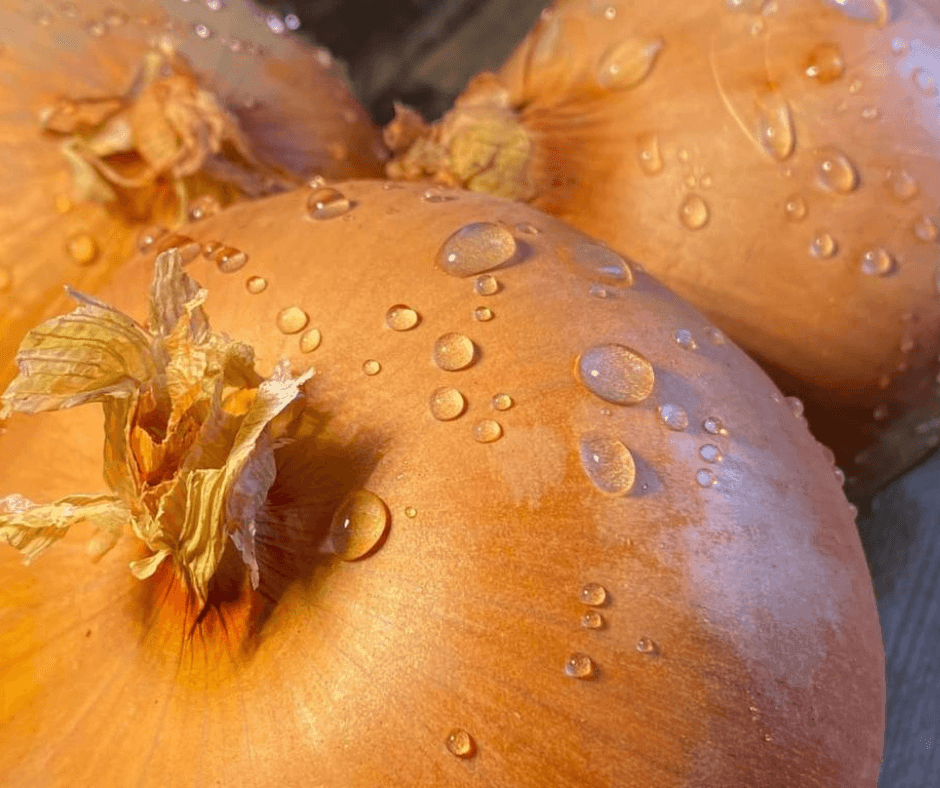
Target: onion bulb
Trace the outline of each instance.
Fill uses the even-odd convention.
[[[237,204],[181,231],[199,245],[222,243],[247,255],[237,272],[199,255],[185,266],[178,248],[138,255],[94,298],[74,292],[74,308],[27,333],[19,350],[20,374],[1,397],[8,420],[0,451],[0,610],[0,771],[4,785],[188,786],[204,783],[363,788],[384,785],[604,787],[627,782],[654,788],[704,785],[875,788],[884,735],[884,654],[871,580],[839,476],[792,401],[708,319],[610,248],[527,206],[482,194],[350,180]]]
[[[404,109],[386,132],[399,154],[388,170],[395,177],[427,178],[520,199],[572,223],[646,265],[651,273],[701,309],[768,370],[783,389],[804,399],[813,434],[834,449],[854,496],[866,496],[940,442],[940,410],[936,387],[940,334],[938,239],[940,235],[940,126],[937,119],[940,37],[936,3],[872,0],[774,0],[640,0],[628,3],[562,0],[552,5],[499,73],[476,77],[448,115],[432,128]]]
[[[87,0],[39,5],[32,2],[6,2],[0,12],[0,170],[0,386],[9,382],[15,372],[11,363],[19,339],[31,325],[67,306],[62,284],[69,282],[93,293],[133,251],[135,243],[164,245],[182,220],[199,218],[234,200],[292,187],[317,174],[336,177],[379,175],[383,151],[377,131],[348,90],[343,73],[324,50],[314,49],[288,35],[247,0],[187,4],[172,0],[126,0],[120,3]]]

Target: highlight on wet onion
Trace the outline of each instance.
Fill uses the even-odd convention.
[[[19,375],[0,397],[7,426],[0,441],[0,644],[0,774],[7,786],[187,786],[204,783],[363,788],[379,785],[609,786],[626,780],[654,788],[710,785],[875,786],[884,737],[884,653],[869,573],[838,472],[791,399],[711,321],[613,249],[524,204],[467,192],[402,183],[329,182],[235,205],[181,229],[177,246],[138,253],[95,297],[73,290],[71,308],[26,332],[18,350]],[[211,254],[183,255],[189,245],[236,250],[241,264],[227,267]]]
[[[610,243],[701,309],[769,371],[782,389],[803,399],[813,434],[834,449],[852,497],[863,498],[922,457],[940,441],[938,259],[940,180],[940,129],[937,118],[940,34],[937,3],[875,0],[638,0],[634,2],[560,0],[544,11],[539,23],[497,74],[479,75],[440,122],[429,128],[416,113],[402,109],[385,134],[398,155],[388,171],[397,178],[426,179],[524,200]]]

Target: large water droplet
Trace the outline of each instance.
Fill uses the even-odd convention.
[[[805,72],[808,77],[815,79],[822,83],[830,83],[843,75],[845,68],[844,56],[840,48],[834,44],[825,43],[817,46],[810,52]]]
[[[604,586],[598,583],[592,582],[584,585],[581,590],[580,594],[580,598],[583,603],[587,605],[597,607],[605,604],[607,597],[607,592]]]
[[[406,331],[416,327],[419,321],[419,316],[417,312],[409,306],[402,304],[396,304],[388,309],[385,318],[386,324],[392,329],[398,331]]]
[[[809,254],[818,258],[830,258],[837,252],[837,244],[834,238],[828,233],[823,232],[816,235],[811,242],[809,246]]]
[[[640,166],[644,173],[648,175],[655,175],[662,171],[664,167],[664,163],[660,150],[658,136],[654,134],[645,134],[638,137],[639,151],[638,155]]]
[[[763,149],[773,158],[779,161],[787,159],[793,152],[795,145],[795,135],[788,103],[779,91],[773,91],[760,98],[758,106],[758,127],[757,131],[758,139]]]
[[[452,332],[443,335],[436,340],[433,351],[433,358],[438,367],[447,371],[456,371],[464,369],[473,363],[475,355],[475,347],[472,341],[463,334]]]
[[[676,431],[683,431],[688,428],[689,421],[687,413],[682,407],[671,404],[663,404],[658,409],[661,421],[670,429]]]
[[[324,220],[335,218],[348,213],[351,208],[351,202],[341,191],[331,187],[322,187],[311,190],[306,203],[308,215],[313,219]]]
[[[680,208],[680,218],[684,225],[690,229],[699,229],[705,226],[709,219],[710,213],[706,202],[700,196],[692,194],[688,196],[683,202]]]
[[[597,434],[583,436],[580,443],[580,459],[582,467],[589,479],[600,491],[612,495],[624,495],[630,492],[635,482],[635,464],[629,449],[618,439]]]
[[[86,233],[80,233],[69,238],[66,245],[67,251],[72,260],[80,265],[89,265],[95,262],[98,258],[100,250],[97,243],[93,237]]]
[[[276,319],[276,325],[281,332],[287,334],[294,334],[299,332],[305,328],[308,322],[309,318],[306,312],[298,306],[292,306],[284,309],[279,312]]]
[[[624,258],[612,250],[599,244],[588,242],[575,244],[571,251],[571,259],[588,275],[606,284],[622,287],[631,287],[634,282],[633,274],[629,264]]]
[[[894,272],[896,264],[891,255],[883,248],[877,247],[869,249],[862,254],[860,266],[863,272],[869,275],[876,276],[886,276]]]
[[[593,677],[595,672],[595,667],[593,662],[589,656],[581,653],[573,653],[567,660],[564,667],[565,674],[570,677],[580,679],[589,679]]]
[[[463,277],[482,273],[504,264],[513,257],[517,249],[516,240],[509,230],[497,224],[486,222],[480,222],[467,225],[458,230],[449,237],[440,248],[437,257],[437,265],[451,275]]]
[[[639,403],[646,399],[652,391],[655,378],[653,369],[648,360],[635,351],[623,345],[610,343],[592,347],[579,356],[576,361],[576,373],[583,385],[594,394],[604,400],[615,404],[628,405]]]
[[[446,745],[451,754],[460,758],[471,758],[475,753],[475,742],[468,732],[462,729],[455,729],[450,732],[446,741]]]
[[[643,41],[632,39],[616,44],[603,55],[598,66],[597,79],[602,86],[616,90],[633,88],[645,79],[652,69],[658,55],[664,46],[663,38],[657,38],[650,41]]]
[[[843,153],[833,149],[829,149],[819,153],[817,159],[817,175],[819,183],[824,187],[837,193],[844,194],[852,192],[858,186],[858,175],[853,164]]]
[[[460,391],[451,387],[442,387],[435,390],[432,394],[429,401],[429,409],[434,418],[441,421],[448,421],[459,417],[464,411],[466,407],[466,400]]]
[[[501,425],[497,421],[490,419],[484,419],[479,421],[474,425],[472,434],[475,441],[482,443],[491,443],[496,441],[501,437],[503,433]]]
[[[881,27],[888,21],[889,15],[888,0],[825,0],[829,5],[838,9],[847,17],[861,21],[873,23]]]
[[[327,541],[323,548],[323,552],[335,554],[342,559],[349,561],[362,557],[371,551],[383,536],[388,526],[389,516],[387,508],[382,500],[372,492],[365,490],[356,490],[345,497],[337,509],[333,517]]]

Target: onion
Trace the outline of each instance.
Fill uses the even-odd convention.
[[[68,281],[92,293],[133,250],[139,235],[145,243],[164,243],[182,219],[201,217],[234,200],[297,185],[318,173],[337,178],[380,174],[383,149],[378,134],[346,86],[344,75],[325,52],[273,31],[262,14],[248,0],[226,0],[222,3],[134,0],[118,3],[95,0],[38,5],[31,2],[6,3],[0,13],[0,137],[0,169],[0,385],[6,385],[15,373],[10,363],[20,337],[31,325],[68,305],[61,286]]]
[[[22,341],[19,376],[1,399],[11,416],[0,442],[0,537],[35,561],[23,567],[16,549],[0,551],[0,663],[3,673],[0,766],[5,785],[189,786],[198,783],[310,786],[440,785],[587,786],[875,786],[884,734],[884,653],[871,583],[850,507],[826,452],[766,375],[702,315],[607,247],[524,205],[472,193],[352,180],[237,204],[183,231],[199,244],[222,243],[247,255],[235,272],[202,255],[182,269],[179,249],[141,255],[124,265],[95,302],[76,294],[75,313],[49,320]]]
[[[834,449],[854,496],[866,496],[940,442],[940,411],[936,389],[940,335],[937,250],[940,192],[940,137],[937,120],[940,36],[936,3],[820,0],[813,2],[745,0],[601,2],[555,2],[499,73],[478,76],[443,121],[429,130],[413,113],[401,112],[386,134],[400,155],[388,170],[397,177],[425,178],[522,199],[598,237],[647,266],[650,272],[701,309],[767,369],[782,388],[804,399],[813,433]]]

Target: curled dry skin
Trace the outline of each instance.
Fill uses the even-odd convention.
[[[395,178],[423,178],[527,201],[626,252],[708,315],[767,369],[783,389],[804,399],[813,434],[835,450],[852,498],[863,499],[940,442],[938,260],[940,184],[937,83],[940,79],[940,7],[936,2],[715,0],[643,0],[627,3],[564,0],[554,3],[498,73],[474,79],[449,114],[432,126],[403,110],[385,133],[397,155],[387,170]]]
[[[353,180],[239,204],[184,230],[204,250],[224,244],[244,254],[239,269],[200,254],[180,273],[175,253],[139,255],[100,295],[112,308],[88,301],[30,335],[21,357],[25,372],[4,399],[11,407],[64,404],[74,395],[135,404],[121,441],[95,405],[12,416],[0,441],[0,496],[19,495],[37,503],[23,513],[6,497],[3,534],[14,543],[30,531],[24,517],[97,502],[67,497],[101,490],[101,429],[113,447],[104,464],[108,479],[133,479],[126,492],[107,492],[131,508],[132,528],[91,566],[85,543],[103,523],[79,522],[27,567],[12,548],[0,552],[0,738],[0,774],[5,785],[189,786],[195,782],[348,788],[382,785],[610,786],[624,778],[653,788],[716,785],[874,787],[884,735],[884,657],[871,583],[853,520],[830,459],[808,431],[797,402],[785,400],[755,364],[704,317],[612,250],[525,206],[477,194]],[[57,354],[71,359],[77,325],[100,310],[138,352],[132,369],[97,351],[88,378],[46,376]],[[193,527],[183,527],[193,498],[171,498],[180,479],[225,478]],[[222,547],[202,605],[196,595],[190,538]],[[281,391],[255,422],[292,400],[270,426],[240,445],[268,384]],[[318,369],[301,399],[283,360],[295,370]],[[127,562],[156,560],[169,551],[148,579],[133,578]],[[254,559],[227,537],[249,532],[254,521]],[[247,345],[254,349],[255,378],[248,371]],[[41,349],[63,333],[65,347]],[[125,446],[129,470],[114,459]]]

